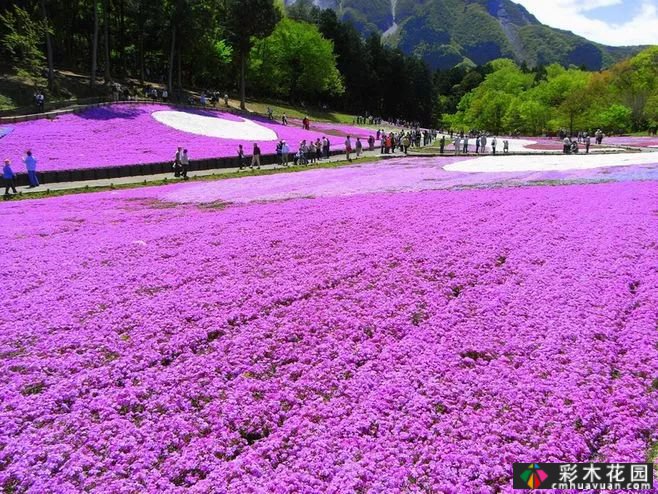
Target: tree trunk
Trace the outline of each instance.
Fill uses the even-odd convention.
[[[120,16],[119,29],[120,31],[119,42],[120,57],[121,63],[122,74],[125,78],[127,75],[127,64],[125,52],[125,42],[126,38],[125,33],[125,15],[124,8],[125,0],[120,0],[119,8],[120,12]]]
[[[43,17],[46,28],[46,45],[47,53],[48,75],[48,87],[52,92],[54,85],[54,65],[53,56],[52,41],[50,31],[50,25],[47,13],[46,0],[41,0],[40,3]]]
[[[98,48],[99,23],[98,20],[98,0],[93,0],[94,20],[94,28],[92,42],[92,60],[91,64],[90,85],[91,88],[94,88],[96,84],[97,60]]]
[[[143,30],[144,29],[140,28],[139,41],[139,60],[140,82],[143,86],[144,83],[145,75],[145,64],[144,60],[145,56],[144,51],[144,35]]]
[[[138,17],[139,21],[137,26],[138,30],[139,65],[140,82],[143,86],[145,78],[145,55],[144,48],[145,28],[146,20],[145,22],[144,4],[144,0],[140,0],[139,5],[138,13]]]
[[[179,44],[177,52],[177,62],[178,66],[177,73],[178,77],[177,86],[180,89],[182,89],[182,56],[181,54],[180,41]]]
[[[168,87],[168,91],[173,94],[173,81],[174,65],[176,42],[176,27],[174,23],[172,26],[172,34],[170,55],[169,60]]]
[[[246,98],[246,79],[245,75],[246,67],[246,61],[247,55],[243,50],[240,55],[240,107],[242,110],[246,110],[246,106],[245,102]]]
[[[104,45],[105,43],[104,49],[105,69],[104,74],[105,84],[110,84],[112,80],[110,62],[110,51],[109,28],[109,9],[110,7],[109,0],[104,0]]]

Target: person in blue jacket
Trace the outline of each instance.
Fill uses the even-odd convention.
[[[3,178],[5,186],[5,197],[9,197],[9,190],[12,189],[15,195],[17,192],[15,185],[15,174],[11,168],[11,164],[9,159],[5,159],[4,163],[3,172]]]
[[[39,183],[38,178],[36,173],[37,165],[37,160],[33,157],[32,153],[29,149],[23,159],[25,165],[28,173],[29,188],[39,187]]]

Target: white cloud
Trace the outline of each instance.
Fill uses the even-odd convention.
[[[597,8],[623,4],[623,0],[587,0],[576,2],[572,0],[515,0],[523,5],[543,23],[550,26],[571,31],[593,41],[614,46],[658,44],[658,9],[656,0],[648,0],[643,2],[640,8],[633,12],[629,19],[618,23],[588,18],[586,13]]]

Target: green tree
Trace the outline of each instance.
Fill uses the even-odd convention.
[[[619,63],[612,68],[613,78],[613,87],[619,100],[632,111],[633,124],[636,129],[640,129],[646,125],[645,108],[651,96],[658,88],[658,45],[645,50],[629,60]]]
[[[528,132],[532,135],[537,135],[541,133],[546,129],[551,111],[549,107],[539,101],[530,99],[526,99],[519,104],[519,109],[522,125],[522,129]]]
[[[606,108],[602,109],[595,117],[595,124],[593,127],[601,128],[609,132],[624,133],[630,130],[633,124],[633,113],[631,109],[621,104],[615,103]]]
[[[650,126],[654,128],[658,127],[658,92],[650,97],[647,103],[646,108],[646,115]]]
[[[232,45],[238,58],[240,69],[240,107],[245,110],[246,88],[246,67],[249,54],[255,39],[267,37],[272,33],[280,18],[281,13],[272,0],[225,0],[224,21],[227,38]]]
[[[325,94],[341,94],[344,90],[340,74],[337,69],[332,43],[324,38],[315,26],[289,19],[283,19],[270,36],[256,42],[250,54],[250,77],[266,92],[292,100],[299,97],[313,98]]]
[[[46,58],[41,48],[45,40],[45,35],[48,28],[44,21],[37,19],[26,10],[14,4],[13,9],[8,10],[4,15],[0,15],[0,22],[5,33],[2,39],[2,50],[6,55],[19,75],[30,78],[38,84],[43,83],[42,73],[45,66]]]

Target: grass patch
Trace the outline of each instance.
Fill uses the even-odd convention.
[[[248,110],[263,115],[267,115],[267,108],[269,107],[273,110],[275,119],[279,120],[284,113],[288,118],[303,119],[306,115],[312,120],[330,122],[335,123],[352,124],[354,116],[338,112],[334,112],[310,108],[299,107],[282,102],[266,101],[247,101],[246,106]],[[221,104],[218,108],[221,108]]]
[[[649,446],[647,454],[647,462],[652,463],[656,463],[658,460],[658,442],[654,442],[649,445]]]
[[[16,107],[16,105],[12,99],[6,95],[0,94],[0,110],[8,110],[12,109]]]

